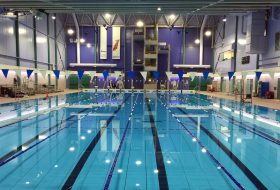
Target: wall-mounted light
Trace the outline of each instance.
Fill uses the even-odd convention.
[[[139,20],[136,24],[137,27],[143,27],[144,25],[143,21]]]
[[[194,42],[196,43],[194,44],[199,44],[200,42],[199,38],[198,40],[197,38]]]
[[[209,37],[210,35],[211,37],[212,32],[209,30],[208,29],[205,33],[205,36]]]
[[[67,30],[67,32],[69,35],[73,35],[74,34],[74,30],[70,28],[70,29]]]

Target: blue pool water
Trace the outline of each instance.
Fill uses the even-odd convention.
[[[206,189],[224,190],[231,189],[280,189],[280,111],[261,107],[241,104],[231,101],[196,94],[142,93],[95,93],[85,92],[62,96],[52,97],[46,100],[40,99],[0,105],[0,189],[72,189],[146,189],[150,190],[163,189],[195,189],[199,190]]]

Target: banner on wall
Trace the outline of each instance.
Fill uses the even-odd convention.
[[[140,72],[144,80],[145,81],[146,81],[147,73],[146,71],[142,71]]]
[[[104,26],[100,26],[100,59],[107,59],[107,31]]]
[[[6,78],[7,78],[9,70],[10,69],[2,69],[2,72],[5,77]]]
[[[112,59],[120,59],[120,27],[114,26],[112,28]]]
[[[172,72],[166,72],[167,77],[170,82],[172,76]]]

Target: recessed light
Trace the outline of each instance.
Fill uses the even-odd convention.
[[[67,30],[67,33],[70,35],[74,34],[74,30],[70,28],[70,29]]]
[[[141,185],[138,183],[135,184],[137,188],[138,187]]]
[[[93,132],[91,130],[87,130],[87,133],[90,134]]]
[[[109,164],[111,162],[109,161],[111,160],[107,159],[106,158],[105,163]]]
[[[75,147],[70,147],[69,150],[71,152],[75,151]]]
[[[159,7],[158,6],[157,11],[161,11],[161,7]]]
[[[124,171],[122,169],[118,169],[118,173],[122,173]]]
[[[167,164],[171,164],[171,161],[169,160],[166,161]]]
[[[85,136],[81,136],[80,138],[81,140],[85,140],[87,138]]]
[[[206,148],[202,148],[201,150],[204,154],[205,153],[207,152]]]
[[[137,165],[141,165],[143,163],[139,160],[138,160],[134,163]]]

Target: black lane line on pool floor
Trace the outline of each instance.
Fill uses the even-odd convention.
[[[158,136],[157,127],[156,129],[155,121],[154,117],[152,113],[150,104],[147,98],[146,99],[146,103],[148,110],[151,127],[153,138],[155,153],[157,168],[159,172],[158,171],[158,176],[159,186],[161,190],[168,190],[169,188],[166,171],[165,167],[164,160],[160,143]]]
[[[0,158],[0,167],[7,163],[9,161],[13,158],[13,156],[21,151],[22,151],[22,147],[30,145],[32,143],[38,139],[39,139],[39,136],[41,136],[58,127],[69,120],[75,116],[71,116],[67,118],[58,123],[52,127],[44,131],[30,139],[23,144],[14,149],[6,154]],[[89,109],[90,108],[86,108],[77,113],[81,113]],[[73,124],[75,122],[72,122],[69,126]],[[24,151],[22,152],[27,152],[25,151]]]
[[[129,95],[123,102],[122,104],[118,106],[118,109],[114,111],[110,117],[106,122],[106,127],[102,127],[102,129],[98,131],[98,132],[96,135],[92,140],[84,152],[75,166],[70,174],[62,187],[63,190],[73,189],[72,188],[73,186],[80,173],[88,159],[92,152],[95,147],[99,141],[104,131],[109,125],[118,112],[121,110],[123,104],[125,104],[125,103],[131,95]]]
[[[235,156],[233,152],[232,152],[214,135],[206,128],[202,125],[200,123],[200,128],[212,141],[216,143],[217,146],[221,148],[226,155],[231,159],[248,178],[255,186],[257,189],[266,190],[268,189],[254,174],[249,168],[238,159],[239,158]],[[180,112],[186,115],[188,115],[185,111],[180,108],[177,108]],[[197,125],[197,121],[192,118],[193,117],[188,117],[191,121]]]
[[[243,129],[254,134],[258,136],[275,144],[280,145],[280,140],[258,129],[254,127],[248,126],[250,125],[244,124],[241,120],[241,122],[237,120],[230,115],[227,115],[227,113],[219,112],[213,109],[214,114],[215,113],[218,113],[224,116],[231,121],[231,123],[238,127]],[[208,100],[202,100],[209,103],[211,102]],[[216,116],[221,118],[223,117],[219,115]],[[191,102],[195,104],[194,100],[193,102],[192,100]],[[219,110],[221,110],[220,107]],[[235,122],[237,123],[234,123]]]
[[[133,114],[138,97],[139,94],[137,94],[137,96],[132,108],[132,110],[128,119],[123,135],[119,144],[117,152],[114,159],[113,163],[111,167],[104,186],[104,190],[108,190],[110,185],[111,179],[112,179],[115,167],[118,160],[119,155],[127,133],[128,129],[130,125]]]
[[[64,123],[68,121],[72,121],[71,119],[75,117],[74,115],[65,119],[60,121],[60,122],[44,131],[30,139],[24,143],[20,145],[16,148],[6,154],[0,158],[0,167],[4,165],[13,159],[17,157],[23,153],[31,149],[31,147],[33,147],[39,144],[47,139],[48,138],[43,139],[43,140],[38,142],[34,145],[33,145],[26,150],[22,150],[22,147],[27,146],[31,144],[38,139],[39,139],[39,136],[44,135],[56,128],[60,126]],[[84,108],[84,109],[78,112],[79,113],[85,112],[87,110],[91,108]],[[68,127],[69,127],[77,121],[75,119],[73,122],[68,125]],[[65,129],[66,127],[62,128]],[[57,131],[56,133],[53,134],[57,134]],[[59,131],[61,131],[60,129]],[[52,134],[51,136],[53,136]],[[17,154],[18,153],[20,154]]]

